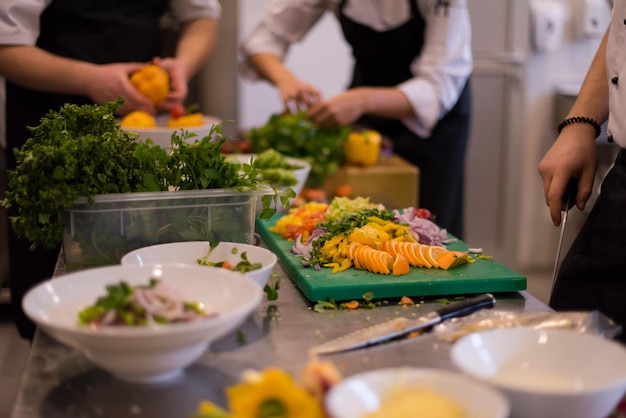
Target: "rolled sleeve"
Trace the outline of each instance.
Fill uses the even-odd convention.
[[[171,0],[170,5],[170,10],[174,18],[178,21],[182,23],[188,22],[194,20],[206,18],[215,20],[219,20],[221,17],[222,9],[218,0]]]
[[[277,56],[282,60],[286,55],[290,45],[301,41],[327,10],[331,10],[332,4],[327,1],[313,0],[277,0],[271,2],[266,9],[261,20],[249,36],[244,39],[239,48],[241,60],[239,66],[241,75],[252,80],[260,79],[258,73],[248,62],[248,58],[252,55],[260,53],[268,53]]]
[[[0,15],[0,45],[35,45],[40,32],[39,19],[41,14],[52,0],[5,0]]]
[[[420,10],[424,16],[427,24],[425,35],[425,42],[421,53],[412,64],[411,69],[415,77],[398,86],[408,99],[414,111],[415,117],[402,120],[406,126],[421,137],[428,137],[438,122],[457,102],[473,69],[473,61],[471,49],[471,28],[469,14],[465,0],[451,0],[446,11],[440,10],[436,12],[434,7],[435,1],[427,1],[420,2]]]

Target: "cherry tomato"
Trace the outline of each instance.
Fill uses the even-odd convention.
[[[186,110],[184,106],[182,104],[178,104],[173,106],[170,110],[170,114],[172,118],[178,118],[183,116],[186,114]]]
[[[430,219],[432,218],[432,214],[428,209],[424,208],[417,208],[419,209],[415,209],[415,216],[419,218],[426,219]]]

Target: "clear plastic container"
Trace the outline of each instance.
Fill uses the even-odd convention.
[[[63,211],[62,218],[64,227],[63,248],[66,270],[73,271],[105,265],[118,264],[123,255],[133,250],[150,245],[172,242],[191,241],[224,241],[246,243],[254,243],[256,208],[259,195],[271,193],[271,189],[265,188],[243,192],[227,189],[111,194],[95,196],[93,204],[89,204],[86,198],[79,199],[75,205]]]

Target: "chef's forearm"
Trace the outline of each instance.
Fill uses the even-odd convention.
[[[288,70],[279,57],[269,53],[259,53],[250,56],[248,60],[252,66],[253,66],[261,77],[276,86],[280,86],[281,83],[286,81],[295,79],[295,76]]]
[[[66,58],[51,54],[37,47],[28,45],[17,45],[15,46],[0,46],[0,75],[10,81],[24,87],[45,92],[84,95],[90,80],[89,75],[94,65],[84,62]]]
[[[176,58],[183,63],[185,70],[185,75],[188,80],[194,76],[214,51],[217,39],[218,24],[217,20],[207,18],[195,20],[187,23],[183,26],[176,49]]]
[[[363,109],[365,114],[395,119],[403,119],[415,117],[414,111],[408,99],[400,89],[391,87],[390,88],[380,87],[361,87],[353,89],[361,94],[364,107]]]
[[[596,53],[585,78],[578,96],[567,117],[583,116],[591,118],[601,123],[607,120],[609,112],[609,95],[606,68],[606,48],[609,30],[607,30]]]

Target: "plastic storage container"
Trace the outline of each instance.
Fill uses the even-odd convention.
[[[99,266],[117,264],[126,253],[145,246],[170,242],[193,241],[223,241],[247,243],[254,243],[254,230],[257,199],[259,195],[271,193],[269,187],[243,192],[227,189],[111,194],[96,196],[92,205],[84,198],[79,199],[75,205],[63,211],[62,218],[64,227],[63,250],[66,269],[72,271]]]

